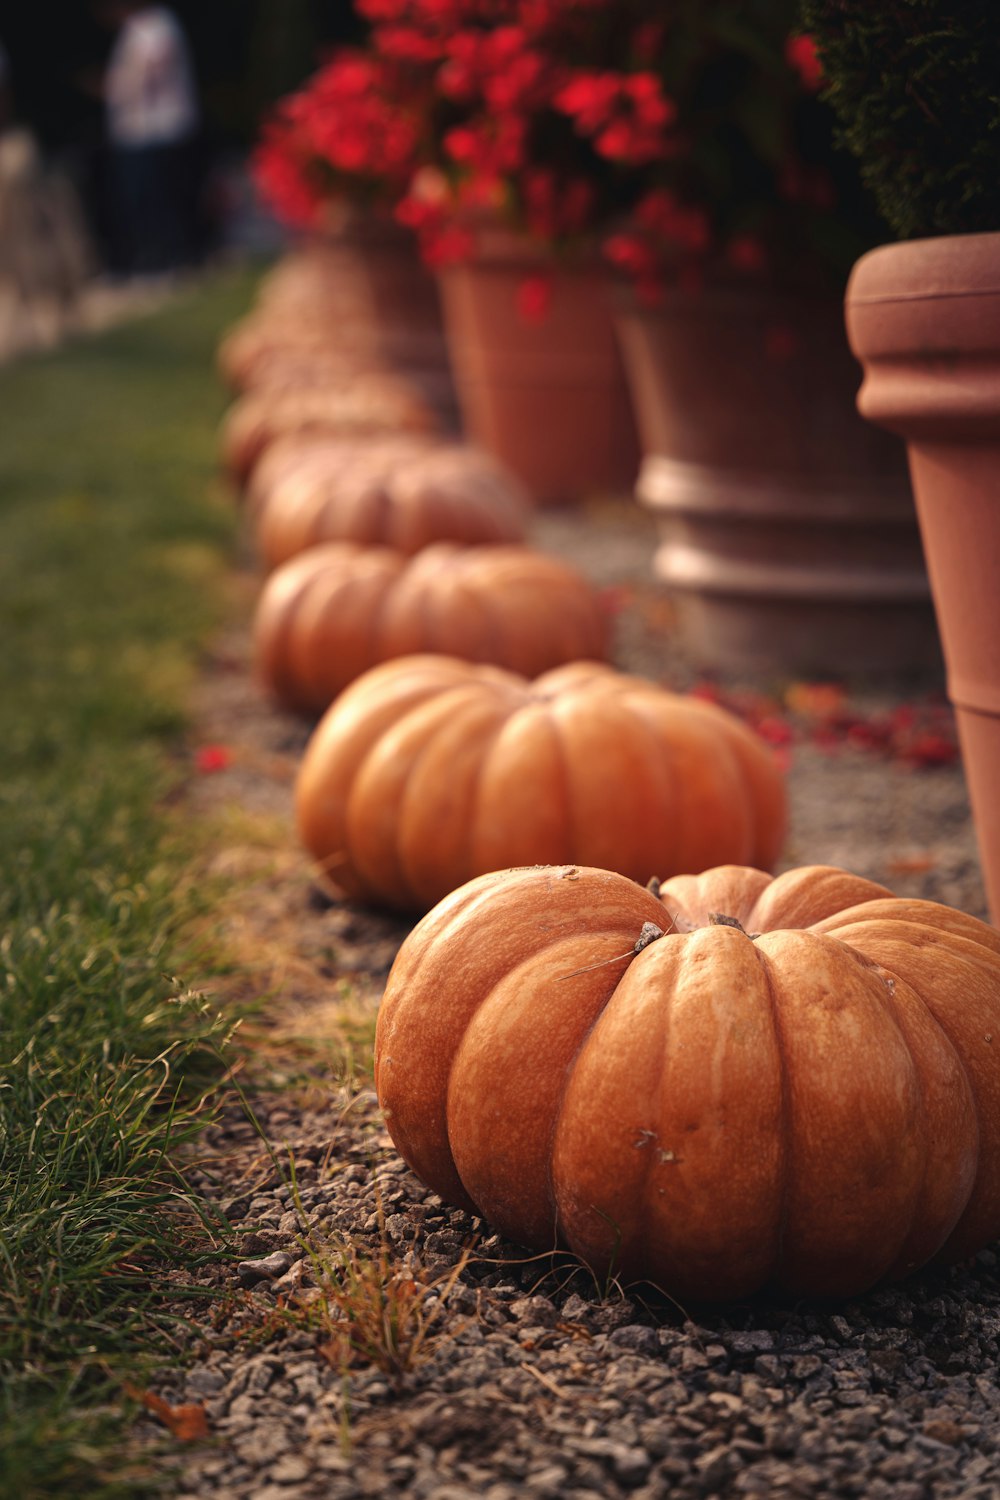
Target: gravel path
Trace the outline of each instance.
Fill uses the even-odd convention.
[[[996,1376],[1000,1281],[995,1254],[839,1305],[760,1299],[715,1311],[648,1300],[633,1288],[601,1287],[569,1258],[528,1257],[467,1214],[444,1207],[396,1158],[373,1097],[367,1056],[381,984],[408,924],[320,897],[290,829],[291,786],[309,727],[268,705],[249,680],[247,626],[238,623],[207,662],[198,729],[201,745],[224,747],[223,770],[193,778],[186,814],[208,820],[212,851],[207,872],[226,886],[211,921],[236,961],[220,992],[244,1001],[267,992],[268,1008],[247,1026],[267,1067],[249,1070],[257,1126],[234,1108],[209,1130],[193,1180],[240,1228],[239,1253],[204,1275],[226,1292],[193,1341],[186,1365],[160,1376],[155,1390],[172,1405],[203,1409],[210,1435],[180,1451],[184,1500],[344,1500],[357,1496],[411,1496],[418,1500],[511,1500],[515,1497],[862,1496],[870,1500],[974,1500],[1000,1496],[1000,1389]],[[789,775],[793,825],[784,863],[839,862],[907,893],[931,896],[985,915],[963,780],[957,765],[920,770],[866,749],[818,745],[794,719]],[[618,623],[617,663],[685,687],[695,675],[669,638],[667,609],[647,577],[651,532],[646,518],[622,503],[538,519],[535,541],[573,559],[603,585],[626,588]],[[370,1334],[365,1288],[376,1285],[400,1322],[397,1348]],[[900,698],[888,691],[857,697],[867,714],[892,710]],[[247,615],[256,583],[247,572],[237,580]],[[774,695],[773,682],[736,685]]]

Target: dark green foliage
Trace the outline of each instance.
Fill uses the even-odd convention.
[[[859,159],[862,174],[887,220],[903,238],[1000,230],[1000,12],[994,0],[802,0],[803,24],[815,37],[828,82],[825,93],[841,120],[845,142]]]

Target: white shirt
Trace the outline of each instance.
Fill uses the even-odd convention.
[[[169,145],[185,140],[197,130],[199,116],[197,100],[185,37],[173,13],[164,6],[151,6],[131,16],[121,28],[108,64],[105,85],[109,137],[114,144],[128,146]]]

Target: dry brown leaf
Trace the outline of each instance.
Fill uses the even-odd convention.
[[[892,874],[917,874],[926,872],[935,868],[937,861],[936,856],[921,853],[905,856],[897,856],[889,859],[886,866],[887,871]]]
[[[199,1404],[183,1404],[174,1406],[154,1392],[127,1385],[126,1392],[131,1398],[137,1401],[169,1430],[179,1441],[186,1442],[198,1441],[208,1436],[208,1418],[204,1407]]]

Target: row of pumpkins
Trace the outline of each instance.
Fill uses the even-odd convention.
[[[930,1261],[965,1258],[1000,1233],[1000,934],[976,919],[822,865],[768,876],[783,844],[787,809],[782,776],[769,749],[731,713],[607,666],[608,624],[595,590],[566,564],[523,545],[529,511],[516,483],[484,454],[442,437],[428,383],[379,365],[371,332],[351,313],[350,278],[326,250],[292,254],[263,283],[257,306],[223,342],[219,364],[239,395],[225,422],[222,448],[266,574],[253,626],[257,674],[281,705],[319,717],[295,788],[298,829],[322,876],[349,898],[424,913],[398,952],[378,1018],[375,1083],[391,1137],[410,1166],[446,1200],[480,1214],[517,1242],[541,1250],[567,1246],[602,1275],[649,1279],[676,1297],[721,1300],[772,1287],[795,1293],[850,1295]]]

